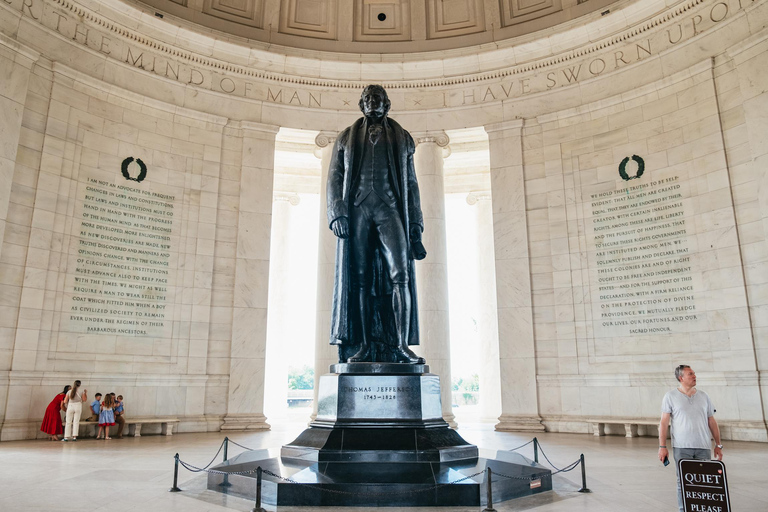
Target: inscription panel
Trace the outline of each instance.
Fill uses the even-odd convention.
[[[596,337],[639,335],[680,332],[688,332],[706,327],[705,318],[698,314],[692,266],[690,237],[691,214],[686,212],[686,200],[689,196],[687,184],[676,175],[662,179],[633,181],[612,190],[590,194],[588,198],[588,217],[586,222],[593,324]]]
[[[87,178],[78,184],[72,243],[70,247],[70,267],[65,288],[66,306],[64,312],[67,327],[63,330],[78,333],[129,336],[172,337],[172,307],[175,291],[179,236],[179,203],[175,195],[163,193],[143,187],[91,178]]]

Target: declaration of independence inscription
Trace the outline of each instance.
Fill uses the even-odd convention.
[[[174,289],[176,259],[178,252],[178,219],[176,197],[149,190],[145,187],[135,186],[87,177],[78,187],[78,198],[73,241],[75,264],[68,279],[70,305],[66,313],[69,319],[70,332],[161,337],[171,336],[170,306]]]
[[[589,250],[593,322],[596,337],[648,335],[691,331],[691,323],[698,321],[691,263],[691,249],[689,245],[689,227],[686,220],[684,186],[677,175],[661,179],[633,181],[620,188],[603,192],[592,193],[588,196],[587,237]]]

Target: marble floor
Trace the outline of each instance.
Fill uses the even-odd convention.
[[[205,491],[205,478],[181,470],[179,480],[183,493],[167,493],[172,481],[173,457],[178,451],[181,459],[198,466],[208,464],[225,436],[220,433],[181,434],[170,437],[152,436],[105,441],[84,439],[72,444],[43,440],[0,443],[0,512],[67,511],[209,512],[250,511],[254,502]],[[579,494],[580,475],[579,470],[555,476],[555,491],[543,495],[496,504],[498,511],[575,512],[619,512],[676,511],[674,472],[672,466],[664,468],[656,459],[657,441],[652,438],[595,437],[590,435],[546,433],[538,436],[544,450],[554,464],[563,467],[585,453],[588,485],[592,494]],[[732,511],[768,511],[768,443],[726,442],[725,459],[729,478]],[[459,431],[465,439],[483,448],[511,449],[531,439],[529,434],[493,432],[491,424],[464,424]],[[272,431],[257,433],[229,433],[231,439],[251,448],[273,448],[293,439],[304,427],[302,423],[277,424]],[[449,510],[479,512],[481,508],[456,507]],[[230,457],[240,452],[239,448],[230,446]],[[521,452],[531,457],[530,445]],[[329,509],[299,508],[304,511]],[[282,506],[280,511],[296,509]]]

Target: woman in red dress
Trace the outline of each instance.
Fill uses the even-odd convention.
[[[60,411],[64,409],[62,404],[67,392],[71,389],[71,385],[66,385],[61,393],[57,394],[47,407],[40,430],[51,436],[50,439],[56,441],[60,440],[59,436],[63,434],[64,430],[62,425],[62,421]]]

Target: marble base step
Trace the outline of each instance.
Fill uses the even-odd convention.
[[[439,507],[459,506],[477,507],[486,505],[486,468],[490,467],[493,472],[515,477],[510,479],[495,475],[492,479],[494,502],[499,502],[552,490],[552,471],[514,452],[495,452],[481,450],[479,457],[470,461],[448,463],[434,462],[381,462],[374,464],[363,462],[286,462],[273,451],[257,450],[244,453],[211,469],[232,473],[252,470],[259,467],[282,477],[276,478],[268,474],[263,474],[262,495],[263,504],[278,506]],[[228,475],[225,482],[224,475],[208,474],[208,489],[249,499],[256,498],[256,473],[245,475]],[[452,485],[439,485],[455,482],[468,476],[472,477]]]
[[[259,467],[276,475],[265,474],[263,481],[263,501],[278,506],[390,506],[417,507],[480,506],[485,498],[484,470],[489,467],[494,471],[516,477],[511,479],[500,477],[494,480],[494,495],[499,501],[551,490],[551,471],[515,453],[508,452],[494,457],[480,457],[477,447],[467,442],[442,419],[439,376],[428,373],[427,365],[407,365],[392,363],[355,363],[332,365],[334,373],[320,377],[317,419],[293,441],[282,447],[279,455],[247,452],[213,468],[228,475],[208,474],[208,489],[253,499],[256,495],[254,470]]]
[[[284,462],[370,462],[374,463],[389,462],[444,462],[472,460],[478,458],[478,449],[464,440],[456,431],[446,428],[364,428],[337,428],[333,429],[313,428],[307,429],[292,442],[282,447],[280,456]]]

